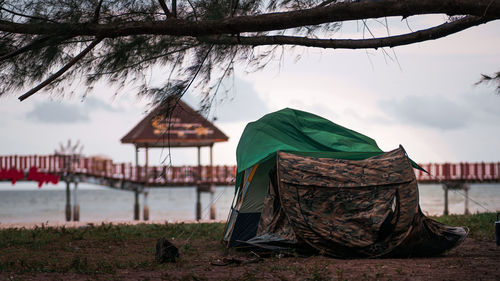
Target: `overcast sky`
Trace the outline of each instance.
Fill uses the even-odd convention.
[[[257,119],[267,113],[287,107],[308,111],[324,117],[334,122],[372,137],[384,151],[391,150],[402,144],[413,159],[418,162],[473,161],[500,161],[500,96],[495,94],[494,87],[474,86],[482,73],[491,74],[500,70],[500,22],[496,21],[438,40],[395,48],[382,51],[297,49],[285,57],[280,69],[276,65],[257,73],[247,74],[242,68],[237,68],[234,87],[225,102],[215,107],[216,125],[231,138],[229,142],[215,145],[215,162],[221,164],[235,164],[235,151],[237,143],[246,123]],[[120,144],[120,139],[145,116],[148,102],[137,98],[133,89],[124,90],[117,94],[109,85],[98,85],[93,93],[84,99],[77,95],[63,98],[45,93],[39,93],[23,102],[17,100],[18,93],[0,98],[0,155],[17,154],[50,154],[61,143],[68,139],[79,140],[84,144],[84,153],[88,155],[105,155],[117,161],[133,161],[134,146]],[[196,157],[196,149],[173,149],[173,164],[194,164]],[[151,158],[152,164],[159,164],[169,151],[157,149]],[[409,23],[416,28],[436,21],[436,17]],[[188,104],[198,108],[196,94],[191,93],[184,99]],[[355,31],[354,25],[349,25],[339,35],[345,38]],[[209,156],[205,150],[202,158],[206,162]],[[295,63],[296,55],[302,58]]]

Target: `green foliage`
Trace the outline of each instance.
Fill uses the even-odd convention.
[[[432,5],[415,0],[401,5],[391,1],[282,0],[200,0],[178,1],[118,0],[0,0],[0,95],[30,88],[36,89],[27,93],[33,94],[42,88],[52,94],[71,95],[76,90],[83,91],[82,97],[91,92],[96,81],[105,81],[120,87],[130,85],[138,87],[138,94],[150,97],[154,103],[160,103],[172,97],[179,99],[189,90],[199,90],[202,110],[208,115],[217,93],[228,88],[221,87],[223,79],[232,75],[235,63],[245,66],[244,72],[260,70],[270,63],[281,64],[284,52],[296,46],[358,49],[391,47],[439,38],[488,21],[498,19],[499,7],[495,2],[465,0],[465,4],[457,4],[450,0]],[[375,38],[365,22],[369,18],[381,18],[400,15],[403,19],[413,15],[440,13],[452,15],[462,14],[466,16],[427,30],[426,36],[412,32],[401,36],[376,38],[375,43],[369,39],[353,40],[337,40],[333,38],[344,20],[360,20],[363,24],[363,39],[367,30]],[[71,86],[80,84],[71,82],[84,82],[89,86],[82,90]],[[389,31],[388,23],[374,19]]]
[[[84,81],[88,86],[81,95],[85,96],[92,90],[95,83],[102,80],[121,87],[132,84],[139,87],[138,95],[150,97],[154,103],[160,103],[171,97],[180,98],[191,88],[196,88],[203,93],[200,97],[201,110],[208,114],[217,92],[228,89],[221,87],[223,79],[233,74],[233,66],[236,61],[248,66],[248,71],[254,71],[262,68],[274,59],[275,55],[284,50],[275,46],[261,47],[257,52],[252,46],[215,44],[201,37],[138,34],[106,38],[82,59],[78,61],[62,75],[46,86],[45,90],[65,96],[73,94],[75,89],[60,83],[67,80],[77,82]],[[28,1],[4,0],[0,2],[0,20],[13,23],[57,24],[53,34],[41,34],[0,32],[0,84],[0,95],[32,87],[48,78],[63,66],[70,63],[72,59],[94,40],[94,36],[77,36],[71,35],[76,24],[117,24],[136,23],[145,24],[162,21],[171,17],[159,6],[159,1],[111,0],[102,1],[101,7],[96,0],[32,0]],[[243,0],[239,1],[227,0],[193,0],[191,1],[177,1],[177,18],[189,21],[216,20],[239,16],[250,16],[272,11],[283,11],[313,7],[322,1],[281,1]],[[339,22],[321,25],[300,27],[295,30],[295,34],[311,34],[317,31],[325,33],[339,29]],[[270,32],[245,33],[245,35],[264,35]],[[154,71],[155,79],[147,76]]]
[[[482,74],[482,78],[476,83],[476,85],[481,84],[491,84],[495,85],[496,83],[496,90],[497,94],[500,94],[500,71],[498,72],[497,72],[492,75],[490,75]]]

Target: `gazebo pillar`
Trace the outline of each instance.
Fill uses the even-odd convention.
[[[136,143],[135,148],[135,165],[137,168],[139,160],[138,159],[139,148]]]
[[[137,180],[138,181],[140,177],[139,172],[140,172],[139,163],[139,148],[137,144],[135,144],[135,176],[136,174],[135,180]]]
[[[149,149],[147,145],[145,148],[145,182],[147,185],[148,181],[148,166],[149,158],[148,154],[149,155],[148,151]]]

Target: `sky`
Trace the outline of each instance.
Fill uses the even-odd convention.
[[[388,151],[403,145],[411,158],[418,162],[500,161],[500,95],[495,94],[494,86],[474,86],[483,74],[492,74],[500,70],[500,20],[466,30],[441,39],[384,50],[322,50],[307,48],[298,48],[286,53],[280,65],[276,62],[260,72],[248,73],[237,64],[233,86],[224,102],[214,107],[215,124],[230,138],[228,142],[214,145],[214,163],[219,164],[236,164],[236,146],[246,124],[268,113],[288,107],[311,112],[373,138],[383,150]],[[83,143],[83,154],[107,156],[117,162],[132,162],[134,158],[134,146],[120,143],[120,139],[142,119],[149,108],[147,100],[138,98],[133,86],[118,92],[111,86],[103,83],[96,86],[93,92],[83,99],[78,94],[62,96],[49,93],[39,93],[20,103],[17,98],[22,92],[0,97],[0,155],[51,154],[61,144],[69,139]],[[195,164],[196,160],[196,149],[171,149],[173,165]],[[150,152],[150,165],[158,165],[167,161],[168,149],[155,149]],[[438,17],[428,17],[421,19],[409,19],[408,25],[414,30],[443,20]],[[349,23],[338,33],[338,37],[363,36],[359,24]],[[195,109],[199,106],[197,93],[190,92],[183,99]],[[391,34],[408,31],[407,25],[395,23],[390,28]],[[371,22],[371,31],[383,35],[387,30],[377,22]],[[202,163],[208,163],[208,149],[202,151]]]

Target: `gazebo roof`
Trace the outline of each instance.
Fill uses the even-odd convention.
[[[180,100],[174,104],[169,103],[156,107],[128,133],[121,139],[121,143],[132,143],[139,147],[193,147],[210,146],[217,142],[224,142],[229,139],[225,134],[199,113],[185,103]]]

